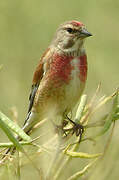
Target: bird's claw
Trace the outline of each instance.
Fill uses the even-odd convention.
[[[82,135],[84,131],[84,127],[80,124],[76,123],[74,123],[72,130],[73,130],[72,134],[74,134],[75,132],[76,136],[79,136],[79,143],[81,141]]]
[[[83,125],[82,125],[79,123],[77,123],[73,121],[67,116],[67,118],[73,125],[73,127],[69,129],[66,129],[66,131],[72,131],[72,134],[74,134],[75,132],[76,136],[79,136],[79,143],[81,141],[82,135],[84,131],[84,129]]]

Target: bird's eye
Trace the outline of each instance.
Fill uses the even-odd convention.
[[[71,28],[67,28],[66,30],[68,31],[66,32],[73,33],[73,29]]]

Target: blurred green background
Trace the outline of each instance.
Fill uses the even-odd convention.
[[[88,56],[88,78],[85,93],[90,97],[95,91],[97,86],[101,81],[101,93],[108,95],[114,91],[119,85],[119,60],[118,56],[119,50],[119,0],[71,0],[53,0],[51,1],[47,0],[41,1],[43,0],[1,0],[0,3],[0,64],[4,64],[0,72],[0,110],[10,117],[10,107],[16,106],[19,114],[19,124],[22,124],[26,114],[28,105],[28,98],[30,90],[33,72],[40,58],[40,57],[51,41],[55,31],[59,24],[69,20],[78,20],[83,22],[87,28],[94,36],[88,39],[85,44]],[[98,172],[98,176],[94,174],[91,179],[107,180],[118,179],[119,175],[118,169],[119,165],[119,160],[118,156],[119,148],[118,142],[119,130],[119,125],[117,125],[115,133],[108,157],[102,169]]]

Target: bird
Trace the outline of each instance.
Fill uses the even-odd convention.
[[[56,31],[53,39],[48,47],[42,56],[37,66],[33,76],[31,91],[29,99],[29,104],[28,113],[22,129],[28,134],[36,124],[45,118],[55,123],[55,118],[59,124],[62,124],[64,119],[67,115],[75,106],[79,100],[84,90],[86,82],[88,65],[87,64],[87,55],[84,47],[84,43],[86,38],[93,35],[88,31],[83,23],[76,20],[70,20],[72,21],[67,21],[60,25]]]

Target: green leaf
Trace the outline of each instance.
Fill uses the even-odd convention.
[[[101,131],[97,136],[96,134],[96,137],[100,136],[106,133],[109,129],[114,120],[117,120],[115,119],[119,116],[116,116],[119,114],[116,114],[118,106],[118,92],[117,92],[114,98],[112,108],[108,116],[107,115],[107,119],[102,130]]]
[[[17,124],[12,121],[5,115],[1,112],[0,113],[0,118],[1,124],[3,121],[4,125],[5,125],[9,128],[8,129],[12,130],[14,132],[20,137],[24,140],[26,141],[30,141],[31,139],[31,137],[26,134]]]
[[[15,138],[13,134],[9,128],[6,124],[1,118],[0,116],[0,127],[5,133],[8,137],[11,142],[13,142],[14,146],[18,149],[23,152],[23,148],[22,147],[19,143],[19,141]]]
[[[113,120],[114,121],[119,120],[119,113],[118,113],[114,115]]]

